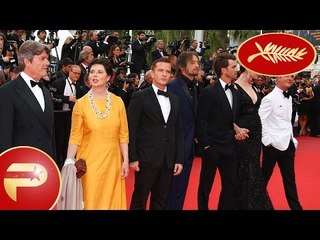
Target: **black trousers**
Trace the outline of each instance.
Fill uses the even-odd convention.
[[[56,158],[56,162],[60,170],[62,167],[66,158],[69,139],[70,135],[71,125],[71,111],[56,111],[54,112],[55,122],[55,131],[56,151],[57,156]]]
[[[208,210],[209,197],[217,169],[218,167],[221,178],[221,183],[222,187],[219,199],[218,210],[237,210],[237,204],[235,196],[236,185],[237,163],[235,153],[228,153],[228,154],[217,151],[214,147],[210,146],[205,152],[202,159],[202,163],[201,167],[200,178],[198,189],[198,210]]]
[[[140,164],[140,171],[135,173],[135,178],[134,189],[130,206],[130,210],[145,210],[148,198],[151,192],[150,201],[150,210],[163,210],[165,209],[168,196],[173,175],[173,168],[168,168],[164,160],[163,166],[156,168],[149,168],[142,165],[144,164]]]
[[[264,176],[266,187],[269,181],[276,163],[278,163],[280,170],[282,178],[285,191],[286,198],[288,203],[291,210],[302,210],[302,207],[299,201],[298,197],[296,184],[295,179],[294,163],[295,155],[296,150],[293,142],[291,140],[288,147],[285,151],[281,151],[271,146],[267,147],[263,146],[262,172]]]

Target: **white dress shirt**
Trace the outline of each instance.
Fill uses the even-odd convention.
[[[225,85],[227,85],[225,82],[220,79],[219,80],[222,86],[223,90],[224,90],[229,102],[231,108],[232,110],[233,104],[233,97],[231,89],[227,89],[225,92]]]
[[[40,105],[43,111],[45,110],[45,102],[43,93],[41,88],[37,85],[33,87],[31,85],[30,80],[34,81],[33,79],[24,72],[21,72],[20,75],[24,80],[30,89],[33,93]]]
[[[286,98],[283,94],[282,90],[276,86],[270,93],[263,98],[259,110],[259,115],[261,119],[262,127],[262,143],[266,146],[271,145],[278,150],[283,151],[287,149],[291,139],[297,148],[298,141],[294,138],[293,134],[293,130],[291,122],[292,110],[292,97]]]
[[[157,93],[159,88],[152,84],[152,87],[154,91],[160,105],[161,109],[165,122],[167,122],[170,113],[171,107],[170,101],[169,97],[166,97],[162,95],[158,95]],[[167,88],[165,88],[164,91],[167,91]]]
[[[74,85],[73,85],[71,80],[68,78],[64,81],[66,81],[64,92],[64,96],[76,96],[76,89]],[[62,110],[70,110],[70,106],[69,103],[64,103],[62,107]]]

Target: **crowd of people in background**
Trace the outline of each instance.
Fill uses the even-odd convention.
[[[320,138],[320,76],[316,75],[311,79],[299,75],[280,78],[259,75],[238,66],[235,55],[220,47],[211,52],[209,60],[203,58],[205,51],[209,51],[203,43],[198,53],[198,40],[191,40],[188,49],[183,45],[174,51],[163,40],[147,37],[144,31],[138,31],[131,45],[133,55],[128,58],[127,45],[119,41],[120,33],[115,31],[108,35],[102,35],[97,31],[77,31],[75,37],[67,37],[62,48],[61,57],[56,71],[50,72],[49,54],[59,44],[58,30],[51,30],[48,37],[45,30],[37,30],[38,41],[30,40],[33,36],[22,30],[2,30],[0,34],[0,121],[2,135],[0,143],[0,152],[17,145],[30,145],[41,149],[50,155],[62,170],[66,159],[85,160],[87,166],[76,166],[83,183],[85,209],[127,209],[124,179],[128,176],[130,167],[135,174],[135,186],[130,209],[146,209],[147,197],[151,194],[150,209],[182,210],[194,158],[198,155],[202,160],[198,192],[198,209],[203,210],[208,209],[209,196],[217,168],[222,178],[222,189],[217,209],[240,209],[271,210],[273,206],[266,189],[275,163],[279,164],[284,181],[286,195],[291,209],[302,209],[298,197],[293,166],[296,141],[294,137],[308,135]],[[281,100],[286,108],[285,118],[290,114],[289,123],[291,128],[287,129],[284,147],[278,143],[270,132],[269,114],[277,114],[270,111],[273,101],[278,101],[281,94],[275,95],[276,91],[286,91],[289,95]],[[12,94],[22,88],[28,96],[28,106],[20,109],[23,104],[12,99]],[[39,114],[42,122],[37,123],[26,110],[30,107]],[[261,169],[260,156],[263,146],[263,163]],[[152,63],[148,63],[146,56],[151,53]],[[38,86],[34,88],[31,81],[35,81]],[[285,158],[285,163],[279,162],[279,158]],[[287,127],[289,122],[282,122]],[[24,122],[23,126],[16,122]],[[23,79],[28,85],[22,84]]]

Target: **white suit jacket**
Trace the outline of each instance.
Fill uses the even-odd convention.
[[[259,110],[259,115],[261,119],[262,127],[262,142],[266,147],[270,144],[275,148],[279,150],[283,151],[287,149],[291,139],[297,149],[298,142],[293,135],[293,130],[291,122],[292,112],[292,97],[286,98],[283,94],[282,90],[276,86],[270,93],[263,98]]]

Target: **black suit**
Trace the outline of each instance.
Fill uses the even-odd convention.
[[[145,209],[148,196],[151,190],[150,209],[164,209],[173,175],[174,163],[183,163],[183,130],[178,97],[174,94],[169,92],[169,97],[171,108],[167,122],[164,120],[160,105],[154,91],[153,86],[144,90],[133,93],[128,110],[129,136],[130,136],[129,147],[129,162],[139,161],[140,171],[135,173],[135,189],[133,193],[130,209]]]
[[[77,82],[77,85],[81,86],[79,87],[85,86],[84,79],[85,76],[87,72],[87,69],[83,66],[84,65],[80,63],[77,65],[79,65],[81,69],[81,73],[79,78]]]
[[[62,105],[63,103],[67,103],[69,104],[71,109],[73,108],[74,103],[69,101],[69,96],[65,96],[64,93],[64,92],[66,85],[66,78],[62,79],[59,79],[52,83],[51,86],[54,91],[53,92],[53,97],[57,99],[61,99],[61,102],[57,102],[55,105],[55,110],[62,110]],[[74,85],[76,90],[76,95],[77,99],[80,98],[81,94],[80,96],[81,91],[80,90],[80,86],[77,81]]]
[[[162,57],[161,52],[161,50],[157,49],[156,50],[151,52],[152,62],[153,62],[158,59],[164,57],[169,55],[164,51],[162,51],[163,55]]]
[[[67,154],[67,150],[69,138],[71,127],[71,116],[74,103],[69,101],[69,96],[65,96],[64,93],[66,86],[72,88],[66,81],[66,79],[59,79],[52,83],[52,89],[54,89],[53,97],[62,101],[54,103],[55,128],[55,133],[56,149],[57,157],[56,162],[60,169],[62,168],[65,159]],[[77,99],[80,92],[79,86],[76,84],[75,86]],[[63,103],[69,104],[70,110],[63,110]]]
[[[45,88],[42,88],[45,102],[45,110],[43,111],[39,103],[33,93],[23,79],[20,75],[19,77],[2,86],[0,89],[0,130],[1,134],[0,141],[0,153],[12,147],[19,146],[31,146],[39,149],[45,152],[55,160],[54,122],[53,105],[51,96],[49,90]]]
[[[137,40],[132,43],[132,59],[133,65],[131,68],[131,72],[134,73],[140,74],[141,70],[144,70],[145,72],[150,69],[149,68],[147,64],[146,55],[147,50],[148,48],[148,44],[144,43],[141,43]]]
[[[238,96],[235,89],[232,93],[233,97],[233,106],[231,110],[228,98],[219,80],[215,85],[210,85],[201,91],[198,102],[198,109],[196,119],[196,131],[200,147],[210,146],[205,152],[202,160],[202,164],[200,176],[200,181],[198,191],[198,207],[203,210],[208,209],[208,203],[209,197],[217,166],[223,183],[218,206],[218,209],[236,209],[235,192],[235,187],[237,164],[235,153],[235,134],[233,128],[234,117],[238,108]]]

